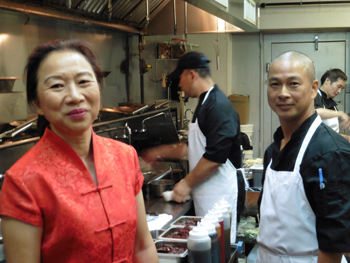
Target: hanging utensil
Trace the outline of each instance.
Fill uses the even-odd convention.
[[[220,47],[220,43],[219,39],[215,39],[214,41],[214,45],[216,56],[216,60],[217,70],[219,70],[219,57]]]

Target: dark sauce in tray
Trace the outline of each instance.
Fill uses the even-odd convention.
[[[187,248],[175,245],[165,244],[161,244],[163,245],[158,245],[156,246],[157,252],[158,253],[175,254],[183,254],[186,250]]]
[[[180,221],[175,224],[178,225],[193,226],[197,226],[197,223],[200,222],[201,222],[202,218],[187,218],[189,219],[178,220]]]
[[[164,236],[166,238],[172,238],[183,239],[187,239],[189,236],[189,231],[193,230],[188,226],[186,226],[182,229],[178,229],[180,230],[169,233]]]

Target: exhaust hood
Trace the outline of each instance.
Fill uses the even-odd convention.
[[[59,19],[72,20],[88,24],[113,28],[123,31],[134,33],[141,33],[143,28],[147,25],[146,17],[151,19],[171,0],[117,0],[119,1],[111,0],[39,0],[0,0],[0,9],[12,10],[26,13],[27,14],[37,15],[47,17],[53,17]]]
[[[174,1],[182,10],[185,2],[184,0],[0,0],[0,9],[22,12],[28,15],[35,15],[44,17],[75,21],[85,25],[100,26],[137,34],[173,34],[175,30],[164,30],[164,26],[173,26],[174,20],[174,9],[173,7]],[[254,24],[247,22],[244,18],[244,8],[245,2],[255,2],[252,0],[185,0],[192,6],[192,10],[195,9],[194,13],[200,15],[200,19],[208,20],[208,13],[216,19],[220,18],[228,24],[226,27],[228,32],[244,31],[247,32],[259,32],[258,28]],[[203,21],[198,21],[192,16],[189,17],[189,30],[194,23],[194,29],[187,33],[205,33],[212,32],[213,23],[212,22],[213,18],[209,19],[211,21],[204,21],[207,25],[202,28],[201,25]],[[226,2],[226,6],[219,3],[220,2]],[[182,19],[178,19],[180,25]]]

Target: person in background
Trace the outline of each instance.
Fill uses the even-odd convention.
[[[181,56],[174,71],[168,75],[169,79],[180,79],[179,86],[186,96],[199,99],[198,104],[189,127],[188,144],[182,143],[158,146],[147,150],[140,155],[147,162],[155,162],[165,159],[177,159],[188,156],[190,172],[174,187],[172,199],[178,202],[185,202],[187,196],[192,193],[196,216],[205,216],[214,204],[223,198],[232,206],[231,242],[235,242],[236,234],[237,188],[237,173],[236,169],[241,167],[241,156],[240,145],[241,145],[239,116],[232,104],[214,82],[210,75],[209,61],[204,54],[193,51]],[[244,187],[244,182],[242,177],[239,183]]]
[[[103,74],[93,54],[85,44],[76,40],[53,41],[37,46],[29,57],[26,68],[27,80],[27,103],[34,103],[39,115],[44,117],[50,123],[39,142],[31,149],[6,172],[0,200],[0,213],[2,221],[2,232],[7,262],[47,263],[82,262],[158,262],[156,250],[147,225],[142,192],[143,176],[140,170],[136,152],[132,147],[114,140],[98,136],[92,131],[92,124],[99,112]]]
[[[339,133],[339,120],[340,122],[340,126],[346,129],[350,129],[350,117],[346,113],[342,111],[338,111],[337,104],[333,99],[335,97],[344,89],[347,80],[347,76],[342,70],[338,69],[330,69],[325,72],[321,78],[321,86],[318,90],[317,96],[314,101],[315,108],[317,112],[320,116],[323,122],[329,126],[334,130]],[[350,141],[350,136],[344,134],[340,134],[349,141]]]
[[[317,94],[318,82],[315,78],[315,70],[311,59],[302,53],[291,51],[282,54],[273,61],[268,73],[267,88],[268,102],[271,108],[278,116],[281,125],[274,134],[274,141],[267,149],[264,156],[263,187],[259,200],[260,208],[260,222],[257,240],[259,247],[257,262],[288,262],[292,263],[303,262],[341,262],[343,253],[350,252],[350,174],[349,170],[350,156],[350,144],[341,136],[322,122],[314,107],[314,99]]]

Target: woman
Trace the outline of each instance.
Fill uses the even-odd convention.
[[[140,171],[136,151],[128,145],[109,139],[98,136],[94,133],[91,126],[98,114],[100,106],[100,93],[103,75],[92,52],[79,41],[55,41],[40,45],[30,55],[27,66],[27,101],[34,104],[40,117],[45,118],[49,124],[38,143],[7,171],[0,202],[0,212],[2,220],[2,229],[7,263],[18,262],[61,262],[158,262],[156,250],[147,225],[142,192],[143,176]]]

